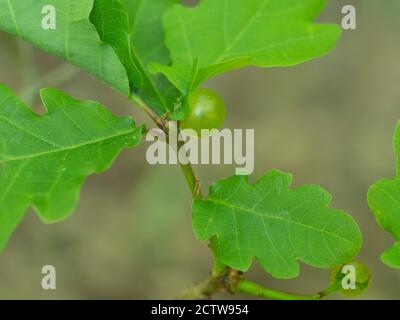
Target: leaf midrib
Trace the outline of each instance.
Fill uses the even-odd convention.
[[[324,233],[335,238],[337,238],[346,242],[350,243],[352,246],[357,247],[356,244],[348,239],[342,237],[338,235],[328,231],[324,229],[319,229],[310,225],[307,225],[300,222],[288,219],[267,213],[263,213],[253,210],[255,209],[252,210],[231,204],[221,200],[211,197],[210,197],[206,200],[215,204],[227,207],[231,209],[244,211],[245,212],[249,213],[254,214],[263,218],[266,217],[274,220],[278,220],[286,222],[292,224],[298,225],[317,232]]]
[[[142,73],[143,77],[143,80],[147,81],[151,89],[155,94],[161,105],[165,112],[166,111],[168,110],[167,105],[165,101],[160,94],[160,93],[153,82],[153,81],[147,71],[141,59],[137,53],[136,52],[133,45],[132,52],[132,58],[136,64],[138,68]],[[131,34],[130,37],[131,39]]]
[[[21,36],[21,31],[17,22],[17,20],[15,14],[14,9],[10,1],[11,0],[7,0],[7,3],[10,14],[15,28],[18,35],[19,36]]]
[[[243,28],[235,37],[231,42],[220,55],[216,60],[217,63],[224,59],[224,58],[244,35],[249,29],[252,25],[255,22],[266,5],[270,4],[270,0],[265,0],[267,1],[262,2],[260,6],[256,12],[249,20]]]
[[[81,148],[87,146],[88,146],[109,140],[110,140],[130,134],[134,133],[136,130],[140,130],[140,128],[133,128],[135,129],[125,132],[120,132],[119,134],[103,137],[99,139],[92,140],[87,142],[78,144],[73,146],[68,146],[57,149],[50,150],[43,152],[37,153],[30,155],[25,155],[17,157],[9,158],[3,161],[0,161],[0,164],[3,164],[15,161],[24,160],[31,160],[31,159],[46,155],[59,153],[64,151],[68,151]]]

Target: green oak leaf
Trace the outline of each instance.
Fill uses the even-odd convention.
[[[139,93],[142,99],[155,111],[160,115],[174,109],[175,105],[180,103],[180,93],[171,82],[170,82],[161,74],[154,75],[149,72],[148,65],[152,60],[161,64],[166,64],[170,63],[170,56],[164,40],[165,35],[162,24],[162,17],[166,10],[181,0],[121,0],[130,18],[130,34],[133,51],[133,60],[143,74],[143,86]]]
[[[292,278],[298,276],[299,272],[298,260],[317,267],[327,268],[347,262],[357,255],[361,245],[361,232],[352,217],[341,211],[329,208],[331,200],[330,194],[320,187],[315,185],[305,185],[295,188],[289,188],[292,181],[291,175],[278,171],[270,171],[261,178],[253,185],[248,182],[248,177],[242,176],[234,176],[225,180],[219,181],[211,185],[209,196],[204,199],[196,199],[193,203],[193,224],[196,235],[199,240],[205,240],[212,239],[214,252],[218,260],[231,267],[243,271],[247,271],[251,265],[252,257],[256,259],[267,272],[278,278]]]
[[[164,74],[184,93],[190,92],[190,84],[194,81],[195,86],[214,76],[227,71],[251,65],[266,67],[295,65],[325,54],[333,48],[342,32],[339,26],[330,24],[317,24],[312,22],[325,5],[326,0],[201,0],[199,4],[193,8],[178,4],[166,11],[163,22],[166,32],[166,40],[171,56],[173,65],[161,64],[157,61],[150,66],[153,73],[159,72]],[[199,61],[198,68],[194,70],[193,66],[196,59]]]
[[[138,91],[142,85],[142,74],[133,62],[130,35],[130,24],[128,15],[120,0],[95,0],[93,9],[90,16],[92,22],[96,27],[101,39],[112,46],[126,69],[132,90],[133,91]]]
[[[4,86],[0,86],[0,249],[4,246],[7,240],[29,207],[33,207],[44,222],[48,223],[57,221],[67,216],[75,208],[82,183],[89,174],[102,172],[107,169],[122,149],[135,146],[139,143],[141,136],[141,128],[137,128],[131,118],[117,118],[99,103],[87,101],[79,101],[56,89],[42,89],[41,96],[48,113],[41,115],[36,114],[19,99],[14,93]]]
[[[116,53],[111,46],[101,40],[95,27],[90,20],[90,16],[93,6],[94,0],[10,0],[0,0],[0,29],[17,36],[50,53],[54,54],[78,66],[107,83],[126,95],[131,94],[127,72]],[[44,16],[42,8],[51,4],[56,10],[56,30],[44,30],[41,23]],[[124,56],[122,49],[119,45],[115,45],[120,56]],[[139,73],[136,78],[129,72],[131,77],[137,79],[141,78]],[[113,44],[119,44],[119,40],[115,40]]]
[[[397,126],[394,139],[394,144],[397,157],[397,174],[395,178],[391,179],[382,179],[378,181],[369,188],[368,195],[367,197],[369,206],[376,218],[379,225],[393,235],[396,240],[396,243],[382,254],[381,259],[384,263],[391,267],[400,268],[400,122]]]
[[[400,268],[400,243],[396,243],[385,251],[381,256],[381,260],[387,265],[393,268]]]

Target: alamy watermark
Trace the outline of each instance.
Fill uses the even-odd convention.
[[[55,30],[57,27],[57,14],[56,9],[54,5],[46,5],[42,7],[41,12],[43,16],[41,23],[43,30]],[[341,13],[344,15],[341,22],[341,25],[344,30],[354,30],[357,28],[356,23],[356,10],[355,6],[351,5],[346,5],[342,7]]]
[[[357,275],[355,266],[348,264],[350,265],[344,265],[341,270],[341,272],[344,276],[341,282],[341,285],[344,290],[354,290],[358,287],[356,287],[357,279]]]
[[[41,12],[44,16],[41,21],[41,25],[44,30],[54,30],[57,28],[56,17],[56,10],[55,6],[51,5],[46,5],[42,7],[42,11]]]
[[[54,266],[52,265],[46,265],[42,267],[41,273],[44,275],[41,282],[41,285],[44,290],[55,290],[56,288],[56,270]]]
[[[352,5],[346,5],[342,7],[342,14],[344,14],[344,16],[342,19],[341,25],[344,30],[354,30],[357,28],[356,21],[357,23],[356,14],[356,8]]]
[[[196,131],[189,129],[185,129],[178,132],[177,122],[171,121],[168,124],[168,132],[166,133],[160,129],[153,129],[149,130],[146,136],[146,141],[153,143],[147,148],[146,155],[146,159],[150,165],[163,164],[214,164],[237,164],[236,175],[249,175],[253,173],[254,169],[254,157],[255,133],[254,129],[224,129],[220,130],[214,129],[210,130],[206,129],[201,130],[201,136],[197,135]]]

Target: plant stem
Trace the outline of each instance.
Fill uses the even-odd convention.
[[[339,282],[334,282],[332,285],[325,290],[324,291],[319,293],[319,296],[322,298],[334,293],[335,293],[341,289],[341,283]]]
[[[206,279],[206,280],[187,289],[186,289],[176,297],[177,299],[188,300],[203,300],[210,299],[212,295],[216,293],[218,290],[214,284],[213,283],[213,279],[214,278],[210,277]]]
[[[231,270],[226,266],[222,264],[215,262],[217,260],[214,260],[214,263],[212,270],[208,278],[202,282],[184,290],[184,291],[176,297],[179,299],[191,300],[204,299],[211,299],[212,295],[220,291],[226,291],[232,293],[232,289],[231,287],[233,282],[232,279],[233,279],[232,275],[236,275],[236,273],[231,273]]]
[[[129,98],[131,102],[138,105],[146,114],[158,127],[159,125],[159,117],[151,108],[147,106],[141,98],[131,95]]]
[[[281,300],[320,300],[321,298],[320,294],[310,295],[305,295],[289,293],[266,288],[258,284],[253,282],[246,279],[240,279],[237,284],[236,288],[236,292],[245,293],[255,296],[259,297],[266,298]]]
[[[229,272],[229,267],[224,264],[220,262],[216,259],[214,257],[214,261],[212,270],[212,274],[215,278],[216,277],[220,275],[227,274],[225,273]],[[211,243],[211,240],[210,241]]]
[[[332,287],[332,286],[326,290],[324,292],[312,295],[305,295],[285,292],[264,287],[256,283],[242,277],[241,273],[229,268],[223,264],[215,263],[209,277],[202,282],[184,290],[181,294],[176,297],[179,299],[210,299],[212,295],[220,291],[224,291],[231,294],[238,293],[245,293],[257,297],[279,300],[320,300],[326,296],[337,291],[337,289]]]
[[[183,173],[189,188],[193,196],[193,197],[197,197],[198,181],[194,173],[193,167],[189,164],[183,165],[184,164],[180,164],[181,169]]]

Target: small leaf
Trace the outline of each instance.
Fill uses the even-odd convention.
[[[310,265],[323,268],[327,268],[347,262],[357,255],[361,245],[361,236],[359,228],[352,218],[344,212],[328,208],[332,197],[323,189],[314,185],[304,185],[297,188],[289,188],[292,180],[291,175],[278,171],[270,171],[253,185],[249,184],[247,177],[235,176],[215,183],[211,186],[208,198],[193,200],[193,224],[198,240],[215,239],[213,247],[219,261],[231,267],[243,271],[247,271],[251,265],[252,257],[256,259],[266,271],[278,278],[292,278],[299,275],[298,259]]]
[[[177,4],[167,11],[164,17],[164,24],[166,31],[166,42],[171,54],[173,65],[160,65],[159,60],[152,64],[152,71],[164,73],[182,92],[186,92],[192,76],[191,72],[194,60],[199,59],[200,66],[195,82],[196,86],[209,78],[221,73],[251,65],[266,67],[295,65],[325,54],[333,48],[341,32],[340,28],[336,25],[312,23],[313,18],[319,13],[325,4],[325,0],[202,0],[196,7],[192,8]]]
[[[42,220],[47,223],[59,220],[67,216],[74,208],[77,202],[81,185],[88,175],[101,172],[107,169],[122,149],[135,146],[139,143],[141,136],[141,128],[137,128],[131,118],[117,118],[98,103],[87,101],[78,101],[60,91],[53,89],[45,89],[41,91],[42,101],[48,112],[42,116],[35,113],[20,101],[18,97],[6,87],[0,85],[0,250],[3,246],[29,207],[33,207]]]
[[[162,25],[162,17],[166,10],[180,1],[178,0],[139,0],[135,1],[129,0],[121,0],[129,16],[131,27],[131,39],[133,51],[133,60],[143,74],[143,86],[139,93],[142,99],[156,112],[160,115],[173,110],[175,104],[179,101],[180,93],[171,82],[170,82],[161,74],[156,75],[150,74],[148,67],[150,61],[155,61],[162,64],[166,64],[170,63],[169,53],[164,41],[164,31]]]
[[[128,15],[120,1],[121,0],[95,0],[93,9],[90,17],[92,22],[96,27],[101,39],[112,46],[117,54],[120,60],[126,68],[132,91],[138,90],[142,85],[142,75],[136,66],[133,61],[130,37],[130,27]]]
[[[381,256],[381,260],[387,265],[393,268],[400,268],[400,243],[396,243],[391,247],[386,250]]]
[[[393,235],[397,242],[397,243],[385,251],[381,257],[381,260],[390,267],[400,267],[400,122],[397,126],[394,139],[394,144],[397,157],[397,176],[392,179],[382,179],[378,181],[369,188],[368,195],[368,204],[375,216],[379,225]]]
[[[127,72],[112,47],[108,44],[101,41],[96,29],[89,19],[90,14],[93,7],[94,0],[81,0],[77,1],[71,0],[0,0],[0,29],[15,35],[50,53],[54,54],[76,65],[109,84],[126,95],[130,94],[129,82]],[[41,22],[43,18],[42,8],[48,5],[53,5],[56,10],[56,30],[43,30]],[[122,49],[116,45],[120,54]]]

